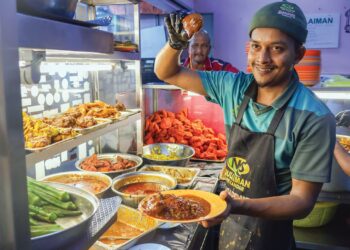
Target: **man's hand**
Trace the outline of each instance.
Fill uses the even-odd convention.
[[[336,114],[335,118],[336,120],[336,124],[337,126],[350,127],[350,110],[345,110],[343,111],[342,111]]]
[[[202,226],[206,228],[214,226],[218,224],[222,223],[222,221],[228,217],[231,211],[231,206],[232,202],[234,202],[233,198],[229,195],[227,191],[222,191],[220,194],[220,198],[226,201],[227,203],[227,207],[225,211],[220,215],[214,218],[204,221],[199,222]]]
[[[178,12],[176,13],[171,13],[169,16],[165,17],[164,21],[167,28],[169,40],[169,44],[173,49],[180,50],[187,48],[189,43],[189,38],[186,32],[184,31],[182,23],[182,19],[187,15],[183,12]]]

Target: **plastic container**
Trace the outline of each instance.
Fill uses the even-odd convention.
[[[316,202],[316,203],[313,209],[310,214],[306,217],[302,219],[293,221],[293,225],[297,227],[319,227],[324,225],[330,222],[334,216],[336,212],[337,208],[339,204],[335,202]]]
[[[313,86],[319,83],[320,82],[321,60],[321,51],[319,50],[306,50],[305,54],[302,60],[296,65],[295,64],[295,68],[299,76],[300,82],[307,86]]]

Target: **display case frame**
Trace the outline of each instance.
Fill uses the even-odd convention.
[[[83,142],[132,123],[136,123],[137,129],[137,151],[141,153],[142,147],[141,117],[142,93],[141,83],[140,56],[139,52],[132,53],[113,51],[113,37],[111,33],[90,28],[29,15],[16,12],[16,1],[6,1],[0,10],[2,21],[0,25],[0,58],[2,62],[0,66],[1,111],[0,128],[1,133],[0,144],[1,153],[0,184],[0,201],[2,209],[0,216],[0,249],[19,249],[23,250],[31,248],[27,202],[26,174],[28,169],[35,163],[48,158],[61,151],[74,147]],[[45,51],[48,60],[91,60],[105,61],[114,60],[122,60],[135,61],[135,89],[137,100],[137,105],[140,111],[121,121],[111,124],[104,128],[84,136],[79,137],[75,140],[68,141],[42,152],[25,154],[24,146],[22,116],[19,57],[20,49]],[[139,45],[139,4],[133,4],[134,16],[135,39]],[[91,246],[97,238],[90,237],[88,242],[84,238],[84,244],[74,243],[76,245]],[[130,1],[113,1],[113,4],[132,4]],[[95,234],[101,235],[102,231]],[[101,228],[106,229],[106,225]]]

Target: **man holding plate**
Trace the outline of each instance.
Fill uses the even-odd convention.
[[[257,11],[253,18],[249,29],[250,43],[248,62],[253,74],[222,72],[192,71],[180,66],[178,62],[182,49],[187,46],[188,37],[182,35],[181,17],[173,15],[166,19],[170,40],[156,57],[155,72],[160,80],[200,94],[210,101],[220,104],[224,111],[226,128],[230,126],[229,151],[222,177],[226,182],[228,188],[219,195],[227,201],[228,208],[223,215],[200,223],[206,228],[221,223],[219,249],[228,249],[283,250],[295,248],[292,223],[293,219],[304,218],[312,209],[324,182],[329,182],[333,151],[335,142],[335,118],[325,105],[308,89],[301,84],[294,67],[303,57],[305,52],[304,42],[307,36],[307,26],[306,19],[301,9],[293,3],[283,1],[269,4]]]

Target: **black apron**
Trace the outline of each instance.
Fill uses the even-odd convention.
[[[274,134],[283,115],[286,107],[286,104],[276,112],[266,133],[249,131],[241,126],[243,115],[248,105],[250,98],[256,98],[257,86],[253,81],[246,92],[235,123],[233,124],[230,132],[229,149],[225,168],[222,174],[222,178],[226,181],[227,189],[232,195],[244,198],[257,198],[268,197],[277,195],[277,187],[275,178],[274,143]],[[222,222],[220,230],[219,249],[222,250],[226,249],[273,250],[284,250],[293,249],[295,245],[293,234],[292,221],[268,220],[249,216],[232,214]]]

